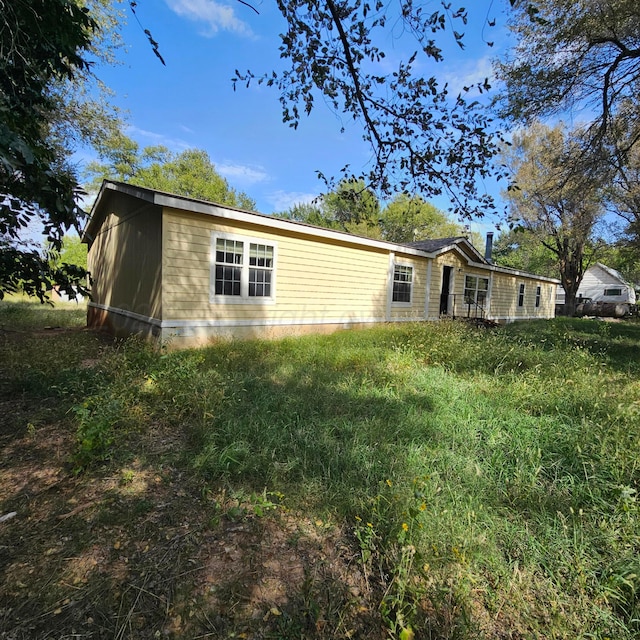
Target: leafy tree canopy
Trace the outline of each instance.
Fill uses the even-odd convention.
[[[40,220],[50,245],[56,249],[60,248],[64,232],[77,224],[81,212],[77,205],[79,188],[72,169],[66,162],[57,140],[51,135],[59,104],[54,89],[61,84],[88,72],[91,42],[97,25],[85,8],[70,0],[13,0],[2,4],[0,15],[0,297],[19,288],[44,300],[53,283],[70,286],[82,274],[63,270],[51,270],[45,257],[21,240],[21,232],[33,220]]]
[[[576,293],[589,262],[589,254],[594,246],[594,230],[605,213],[603,184],[604,174],[594,172],[591,164],[581,165],[583,142],[582,131],[568,131],[561,125],[552,128],[536,123],[530,128],[515,135],[512,146],[503,154],[504,162],[510,169],[514,185],[504,194],[509,202],[511,223],[522,228],[556,257],[560,279],[565,290],[568,313],[572,313]],[[583,166],[582,174],[575,168]]]
[[[625,243],[616,243],[610,245],[604,246],[598,255],[598,261],[619,271],[628,282],[635,284],[637,290],[640,286],[640,255],[635,247],[631,247]]]
[[[504,60],[497,64],[498,75],[507,86],[500,99],[501,115],[528,123],[540,118],[573,110],[583,111],[588,119],[593,119],[589,140],[602,140],[616,118],[623,114],[623,105],[630,100],[634,107],[625,116],[637,120],[640,114],[640,104],[637,99],[640,88],[640,4],[635,0],[536,0],[512,2],[510,27],[518,42]]]
[[[481,217],[493,203],[491,196],[478,190],[477,178],[500,173],[490,162],[499,150],[489,114],[479,102],[468,97],[475,91],[485,92],[489,87],[486,80],[464,90],[460,95],[450,95],[447,86],[438,83],[436,68],[444,59],[438,38],[448,36],[462,47],[467,15],[463,8],[455,9],[443,2],[426,11],[423,3],[402,2],[398,5],[356,0],[316,2],[306,0],[278,1],[278,6],[287,23],[286,33],[281,34],[280,54],[286,65],[285,71],[256,76],[251,72],[236,72],[234,83],[250,85],[254,80],[279,90],[284,122],[297,128],[302,113],[309,114],[320,99],[342,117],[351,118],[362,125],[364,139],[372,149],[371,169],[363,177],[366,185],[387,197],[396,192],[416,192],[427,198],[445,193],[450,197],[456,215]],[[385,49],[392,37],[391,32],[402,33],[403,44],[411,43],[412,54],[397,64],[387,62]],[[343,177],[349,177],[349,168],[345,166]]]
[[[86,270],[87,266],[87,254],[88,248],[86,244],[82,243],[80,237],[76,235],[64,235],[61,251],[53,254],[54,258],[54,263],[57,265],[67,264],[76,266]]]
[[[539,236],[534,232],[520,225],[500,233],[493,245],[493,259],[496,264],[527,272],[555,278],[559,278],[559,269],[557,255],[541,242]]]
[[[335,189],[319,197],[312,203],[297,204],[285,211],[273,215],[286,219],[379,239],[381,235],[381,230],[379,225],[380,213],[380,205],[377,195],[365,185],[364,181],[351,179],[342,181]]]
[[[607,190],[607,196],[609,209],[617,214],[622,224],[622,231],[620,243],[628,245],[630,249],[637,251],[640,249],[640,145],[633,144],[634,140],[640,138],[640,120],[635,120],[627,114],[635,108],[627,101],[624,114],[617,118],[613,125],[610,137],[614,142],[608,146],[609,156],[610,180]]]
[[[102,142],[100,151],[105,163],[92,162],[87,169],[88,176],[93,176],[92,186],[95,190],[104,179],[118,180],[145,187],[251,210],[256,209],[256,202],[247,195],[232,188],[228,183],[216,170],[207,153],[203,150],[191,149],[178,153],[172,152],[161,146],[147,147],[141,150],[138,144],[119,131]]]
[[[276,215],[287,219],[344,231],[376,239],[380,239],[401,244],[423,239],[449,237],[467,235],[465,228],[452,220],[443,212],[419,197],[406,194],[398,194],[383,208],[374,192],[366,188],[363,181],[348,180],[341,182],[335,190],[326,194],[310,204],[299,204],[284,212]],[[479,238],[475,237],[471,240],[478,246]]]
[[[398,194],[384,209],[380,223],[384,239],[393,242],[404,243],[426,239],[443,238],[465,235],[465,229],[459,224],[451,220],[446,214],[418,196],[412,196],[405,194]]]

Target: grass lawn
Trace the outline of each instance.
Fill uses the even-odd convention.
[[[71,304],[50,308],[26,302],[0,301],[0,516],[12,516],[0,523],[0,638],[390,638],[632,639],[640,635],[640,526],[636,491],[640,475],[640,323],[562,319],[522,323],[494,330],[476,329],[457,323],[411,324],[276,341],[223,342],[201,350],[162,353],[135,339],[118,343],[84,328],[84,310]]]

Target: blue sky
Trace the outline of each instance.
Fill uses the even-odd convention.
[[[227,0],[139,0],[136,12],[144,28],[148,28],[159,45],[166,67],[155,57],[139,24],[127,8],[127,22],[122,33],[127,49],[119,53],[121,64],[97,69],[98,76],[114,91],[113,102],[127,112],[128,134],[142,146],[162,144],[177,152],[191,147],[207,150],[218,171],[235,187],[255,199],[259,211],[266,213],[283,210],[296,202],[309,201],[323,190],[323,183],[316,178],[316,169],[327,175],[337,175],[341,167],[349,163],[355,173],[366,169],[371,152],[361,139],[360,124],[340,117],[318,100],[310,117],[303,117],[296,131],[282,123],[278,90],[264,86],[233,89],[231,81],[234,71],[251,69],[256,75],[279,68],[279,35],[285,24],[273,1],[263,0],[253,3],[260,15],[240,3]],[[435,68],[438,77],[449,82],[452,90],[491,75],[491,58],[504,51],[506,40],[504,0],[477,0],[469,11],[469,21],[465,33],[466,51],[459,50],[449,31],[439,39],[446,59]],[[406,37],[391,28],[386,45],[389,60],[407,59]],[[434,73],[433,63],[425,61],[425,75]],[[449,202],[442,200],[433,202],[445,210]],[[497,21],[497,27],[487,27],[487,19]],[[487,47],[486,41],[495,41],[494,48]],[[495,185],[486,185],[495,194]]]

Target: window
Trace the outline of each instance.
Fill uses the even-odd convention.
[[[483,277],[471,275],[465,275],[464,294],[464,300],[466,304],[476,304],[480,306],[484,306],[488,293],[489,279]]]
[[[411,293],[412,285],[413,267],[401,265],[394,265],[393,286],[392,301],[398,303],[411,303]]]
[[[250,243],[249,256],[249,297],[271,297],[271,286],[273,267],[273,260],[274,250],[273,246],[262,244]]]
[[[215,290],[215,295],[226,295],[241,296],[241,278],[243,258],[243,243],[238,241],[222,239],[218,239],[216,245]]]
[[[604,296],[621,296],[622,294],[622,289],[620,288],[609,288],[604,290]]]
[[[524,305],[525,289],[525,285],[526,284],[522,283],[519,285],[518,306],[519,307],[523,307]]]
[[[540,307],[541,299],[541,287],[539,284],[536,288],[535,308],[539,308]]]
[[[216,234],[213,239],[212,299],[225,302],[237,302],[273,300],[274,296],[274,272],[276,248],[275,244],[268,244],[261,241],[228,234]]]

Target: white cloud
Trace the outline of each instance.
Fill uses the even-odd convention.
[[[155,145],[161,145],[165,146],[171,150],[185,150],[193,146],[183,140],[169,137],[163,134],[150,131],[134,126],[128,126],[126,130],[127,134],[135,138],[140,138],[148,140]]]
[[[253,36],[252,31],[248,25],[236,17],[234,10],[231,6],[218,3],[213,0],[166,0],[167,5],[179,16],[193,21],[202,25],[201,34],[206,37],[214,37],[221,30],[234,32],[240,35]]]
[[[495,77],[492,65],[492,58],[489,56],[484,56],[474,61],[460,65],[456,72],[450,72],[444,75],[444,79],[448,84],[449,93],[454,96],[462,92],[464,87],[470,87],[475,84],[484,82],[487,77],[492,86],[495,82]]]
[[[281,212],[286,210],[297,204],[308,204],[313,202],[319,195],[301,192],[289,192],[281,190],[277,190],[267,195],[266,200],[273,206],[273,210],[277,212]]]
[[[232,184],[240,183],[243,185],[252,185],[267,180],[269,176],[265,170],[260,167],[252,167],[243,165],[222,163],[222,164],[215,163],[216,170],[225,177],[231,180]]]

